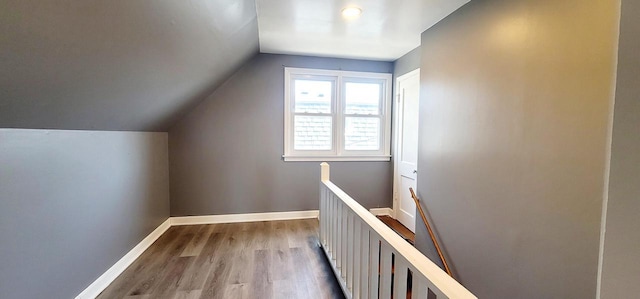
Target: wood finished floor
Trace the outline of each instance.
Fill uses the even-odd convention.
[[[389,216],[377,216],[378,220],[379,219],[403,238],[413,245],[415,244],[415,234],[397,220]]]
[[[224,224],[181,226],[171,227],[108,287],[97,298],[101,299],[110,298],[178,298],[185,299],[210,298],[344,298],[340,288],[327,261],[318,243],[318,219],[301,220]]]

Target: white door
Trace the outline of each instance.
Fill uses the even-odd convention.
[[[410,186],[415,191],[416,187],[418,148],[418,121],[420,78],[419,73],[418,69],[398,78],[396,83],[397,107],[396,112],[395,151],[394,160],[395,164],[394,185],[394,208],[396,219],[412,231],[415,232],[415,219],[416,207],[409,190]]]

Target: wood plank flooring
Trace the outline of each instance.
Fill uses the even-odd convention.
[[[184,226],[175,226],[170,228],[109,286],[98,297],[99,299],[112,298],[172,298],[191,299],[206,298],[344,298],[339,285],[318,243],[318,219]]]
[[[384,215],[382,216],[377,216],[378,220],[379,219],[389,227],[397,233],[411,244],[414,245],[415,243],[415,234],[397,220],[389,216]]]

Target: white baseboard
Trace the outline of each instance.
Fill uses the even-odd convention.
[[[380,216],[393,216],[393,209],[389,208],[374,208],[370,209],[370,211],[373,215]]]
[[[96,297],[105,289],[128,267],[154,242],[171,226],[205,224],[228,223],[264,221],[288,220],[317,218],[319,214],[319,210],[310,210],[306,211],[279,212],[261,213],[237,214],[197,216],[171,217],[164,222],[138,244],[76,297],[75,299],[92,299]]]
[[[310,210],[306,211],[277,212],[263,213],[233,214],[218,215],[196,216],[171,217],[171,226],[184,225],[208,224],[225,223],[250,222],[261,221],[291,220],[300,219],[318,218],[319,210]]]
[[[169,218],[159,226],[111,267],[76,297],[76,299],[90,299],[96,297],[107,287],[129,266],[152,244],[171,226],[171,222]]]

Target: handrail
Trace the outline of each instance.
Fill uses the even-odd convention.
[[[330,181],[328,164],[323,162],[321,165],[320,242],[332,265],[334,271],[348,298],[378,298],[378,293],[387,299],[392,289],[398,296],[393,298],[400,298],[403,290],[407,289],[407,269],[413,273],[413,298],[427,298],[427,292],[436,294],[438,298],[458,298],[471,299],[476,297],[415,248],[408,243],[342,190]],[[364,268],[368,266],[367,277],[360,277]],[[395,270],[395,277],[391,274],[393,266]],[[368,289],[368,293],[364,292],[363,287]],[[365,256],[361,261],[359,255]],[[357,259],[355,262],[349,259]]]
[[[410,186],[409,190],[423,221],[427,229],[431,239],[442,262],[446,272],[450,276],[455,279],[442,252],[438,242],[436,238],[421,206],[419,198],[416,195],[413,189]]]

